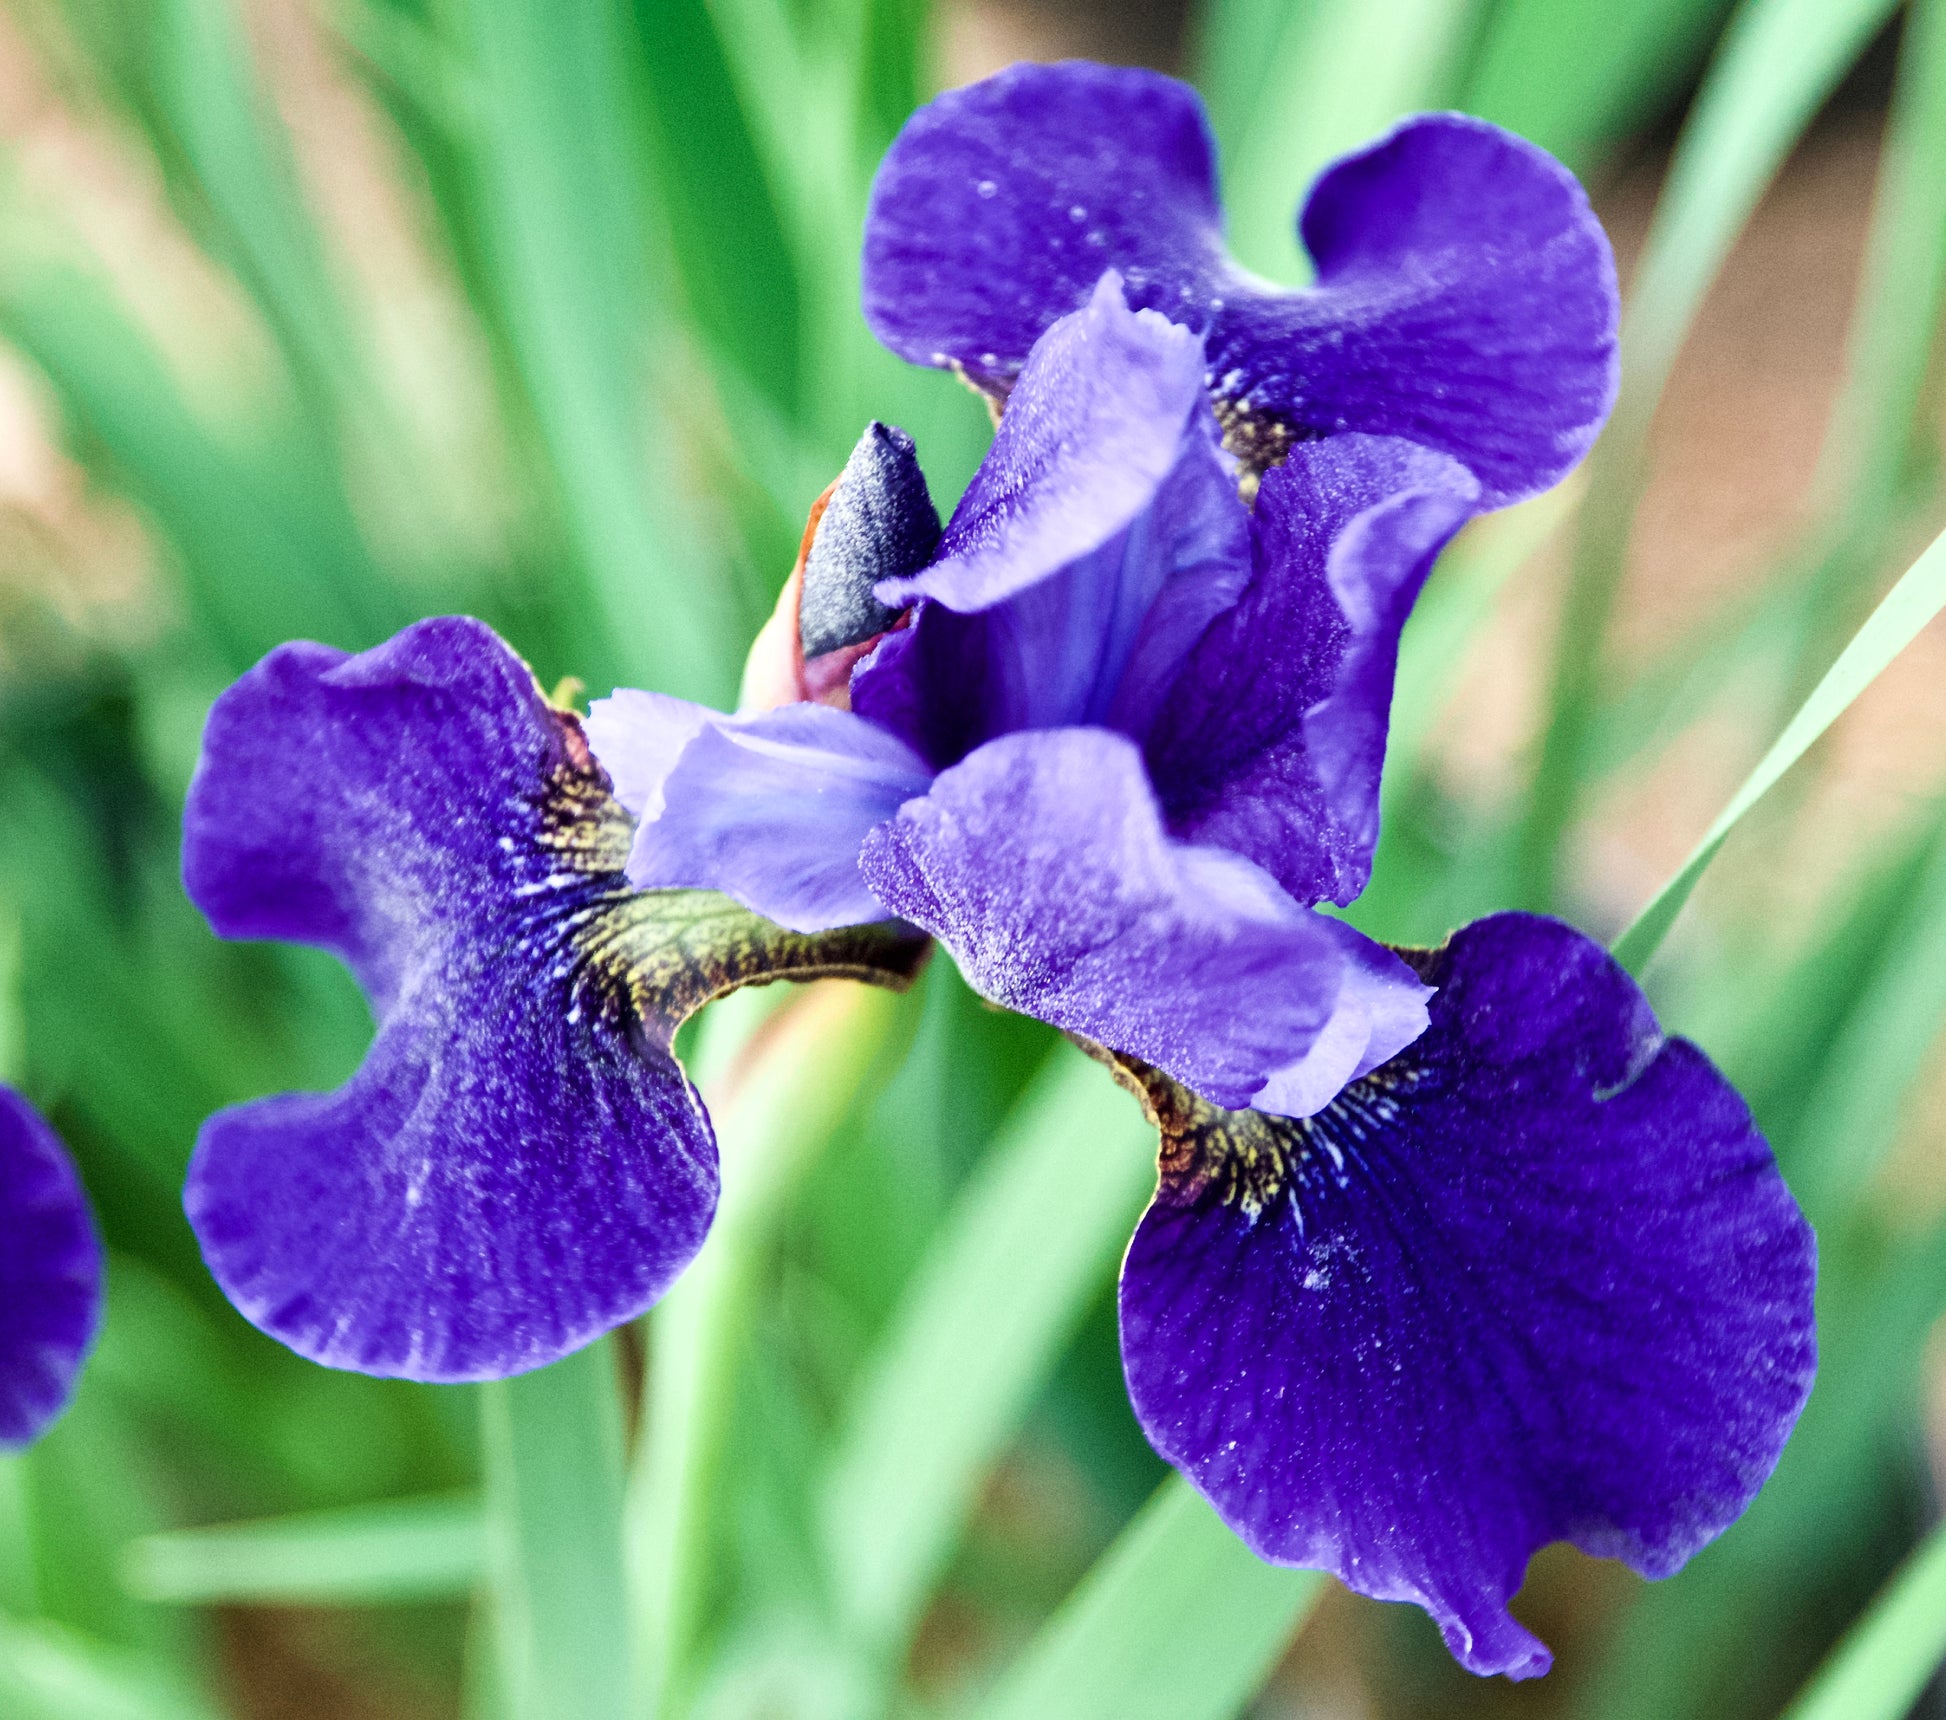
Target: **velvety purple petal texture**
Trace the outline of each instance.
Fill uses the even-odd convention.
[[[1483,507],[1497,507],[1551,486],[1584,456],[1612,406],[1618,381],[1618,295],[1611,248],[1577,180],[1545,151],[1483,120],[1437,113],[1406,121],[1381,140],[1326,169],[1306,202],[1300,232],[1317,268],[1317,286],[1306,293],[1231,292],[1209,329],[1209,363],[1216,394],[1249,421],[1271,420],[1312,436],[1350,430],[1407,438],[1456,457],[1481,480]]]
[[[1073,62],[1057,66],[1022,65],[936,99],[910,117],[878,169],[867,214],[863,266],[864,311],[869,326],[893,351],[915,363],[958,367],[979,384],[1005,390],[1044,329],[1088,300],[1105,270],[1120,270],[1132,301],[1200,329],[1205,321],[1209,285],[1225,268],[1211,139],[1200,101],[1186,85],[1144,70]]]
[[[1559,922],[1510,913],[1476,923],[1418,961],[1436,991],[1427,1034],[1304,1123],[1218,1110],[1145,1071],[1131,1070],[1164,1129],[1163,1179],[1126,1258],[1120,1294],[1124,1360],[1134,1405],[1151,1439],[1262,1557],[1330,1570],[1358,1592],[1425,1606],[1468,1668],[1523,1677],[1546,1670],[1548,1651],[1506,1611],[1534,1550],[1562,1538],[1656,1578],[1671,1573],[1741,1513],[1772,1469],[1814,1377],[1814,1240],[1739,1096],[1692,1044],[1663,1038],[1635,984],[1599,947]]]
[[[1352,435],[1301,445],[1264,479],[1253,516],[1254,572],[1247,591],[1204,634],[1144,738],[1147,761],[1174,835],[1233,849],[1263,866],[1300,901],[1350,902],[1367,883],[1379,826],[1379,789],[1400,632],[1434,559],[1476,503],[1477,485],[1458,463],[1402,440]]]
[[[1138,514],[1103,542],[985,609],[961,614],[934,600],[923,601],[911,627],[887,635],[871,658],[854,672],[850,690],[854,712],[903,737],[937,767],[950,766],[986,740],[1018,730],[1096,723],[1140,736],[1210,622],[1234,604],[1250,578],[1250,526],[1231,472],[1218,453],[1207,412],[1200,408],[1179,433],[1174,459]],[[1025,379],[1015,399],[1028,397]]]
[[[1202,399],[1202,350],[1196,336],[1156,314],[1130,311],[1113,273],[1105,275],[1082,309],[1054,324],[1034,347],[989,450],[948,523],[932,563],[914,575],[882,581],[876,589],[882,601],[900,606],[925,596],[958,611],[985,609],[1120,535],[1147,506],[1178,459],[1185,426]]]
[[[277,649],[216,702],[184,816],[184,885],[220,935],[312,943],[342,956],[364,982],[379,1024],[362,1068],[335,1094],[283,1094],[218,1113],[202,1129],[184,1200],[211,1271],[245,1317],[300,1353],[331,1366],[434,1381],[491,1378],[543,1365],[645,1309],[699,1247],[715,1207],[718,1168],[707,1117],[670,1051],[676,1024],[701,1001],[743,979],[816,968],[811,947],[714,894],[630,892],[620,872],[632,831],[572,717],[548,707],[526,666],[480,622],[422,622],[360,657],[302,642]]]
[[[1340,988],[1343,958],[1334,935],[1240,856],[1168,840],[1133,743],[1104,729],[1059,729],[1009,736],[980,748],[867,838],[861,866],[885,906],[942,939],[971,984],[994,1001],[1155,1063],[1197,1089],[1243,1103],[1276,1070],[1301,1057],[1327,1023]]]
[[[59,1139],[26,1100],[12,1088],[0,1083],[0,1451],[16,1449],[41,1435],[66,1406],[99,1328],[102,1311],[102,1253],[79,1178]]]
[[[720,719],[703,727],[667,777],[661,812],[638,827],[626,870],[630,881],[641,887],[682,886],[720,890],[787,928],[809,932],[885,919],[888,913],[867,887],[857,861],[865,834],[931,785],[933,771],[896,736],[848,712],[801,702],[750,718]]]
[[[1301,232],[1318,268],[1315,288],[1278,290],[1236,266],[1222,246],[1209,135],[1195,94],[1156,72],[1070,63],[1018,66],[937,99],[910,119],[879,168],[866,221],[864,284],[867,320],[891,349],[918,363],[950,365],[1002,395],[1042,331],[1085,301],[1105,268],[1121,272],[1130,304],[1155,309],[1207,337],[1207,382],[1234,447],[1255,470],[1272,466],[1295,442],[1352,431],[1405,437],[1458,458],[1481,480],[1483,506],[1498,506],[1551,485],[1586,451],[1613,401],[1618,303],[1611,249],[1576,180],[1543,151],[1487,123],[1456,114],[1423,115],[1325,171],[1307,202]]]

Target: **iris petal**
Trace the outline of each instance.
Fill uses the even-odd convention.
[[[863,282],[865,319],[888,348],[915,363],[956,367],[981,384],[1004,393],[1043,330],[1087,301],[1105,269],[1121,271],[1131,300],[1201,329],[1208,286],[1224,265],[1212,143],[1199,99],[1185,85],[1151,72],[1077,62],[1056,66],[1022,65],[936,99],[911,117],[888,152],[874,180],[865,231]]]
[[[631,827],[572,717],[549,708],[524,665],[481,623],[454,619],[421,623],[361,657],[302,643],[276,650],[216,702],[184,816],[184,884],[220,935],[314,943],[343,957],[363,981],[379,1021],[372,1048],[353,1079],[333,1094],[285,1094],[220,1112],[203,1127],[184,1201],[212,1273],[246,1317],[297,1351],[327,1365],[435,1381],[490,1378],[542,1365],[640,1312],[660,1295],[699,1247],[715,1207],[718,1168],[707,1116],[670,1050],[679,1020],[706,999],[745,981],[839,971],[896,982],[911,971],[914,947],[873,928],[811,940],[787,933],[715,894],[630,891],[621,873]]]
[[[1254,572],[1244,595],[1201,638],[1146,736],[1145,754],[1175,835],[1232,848],[1270,871],[1299,901],[1349,902],[1365,888],[1378,835],[1378,794],[1400,632],[1436,555],[1472,510],[1478,486],[1456,461],[1396,439],[1352,435],[1303,445],[1265,477],[1253,518]]]
[[[1250,523],[1203,412],[1182,429],[1171,465],[1136,516],[1097,546],[988,607],[962,614],[931,600],[922,602],[911,627],[888,635],[850,684],[853,710],[907,740],[937,766],[950,765],[984,741],[1018,730],[1094,723],[1139,736],[1146,729],[1207,625],[1234,603],[1250,578]]]
[[[638,829],[626,869],[630,881],[642,887],[684,886],[719,890],[797,932],[819,931],[888,918],[858,869],[859,848],[868,832],[930,786],[934,773],[894,735],[850,713],[811,703],[798,703],[752,717],[715,719],[689,744],[668,776],[661,812]]]
[[[1209,331],[1209,363],[1217,394],[1233,413],[1312,436],[1353,430],[1406,438],[1456,457],[1481,480],[1483,507],[1499,507],[1553,485],[1586,453],[1613,403],[1618,380],[1617,291],[1612,252],[1577,180],[1543,151],[1488,123],[1455,113],[1415,118],[1321,174],[1305,206],[1300,232],[1317,268],[1317,286],[1306,293],[1232,289]]]
[[[100,1324],[102,1305],[102,1255],[79,1179],[58,1138],[21,1095],[0,1083],[0,1450],[16,1449],[40,1435],[67,1404]]]
[[[1283,291],[1241,270],[1223,249],[1209,132],[1194,92],[1157,73],[1076,63],[1017,67],[939,98],[910,119],[881,166],[868,212],[863,267],[868,321],[885,344],[911,361],[954,367],[1003,396],[1042,330],[1084,302],[1104,268],[1120,271],[1130,304],[1156,310],[1206,337],[1209,385],[1233,447],[1253,470],[1268,469],[1306,439],[1351,431],[1405,437],[1458,458],[1481,480],[1480,506],[1495,507],[1552,485],[1588,448],[1612,404],[1616,384],[1618,300],[1611,249],[1576,180],[1546,153],[1499,128],[1459,114],[1422,115],[1326,170],[1308,198],[1300,229],[1318,270],[1313,289]]]
[[[1546,1670],[1548,1653],[1506,1610],[1532,1552],[1559,1538],[1657,1577],[1671,1573],[1743,1511],[1773,1467],[1813,1380],[1814,1242],[1742,1100],[1693,1045],[1663,1038],[1633,981],[1597,946],[1558,922],[1510,913],[1471,925],[1420,964],[1437,991],[1427,1034],[1306,1123],[1217,1110],[1148,1071],[1126,1069],[1163,1127],[1162,1182],[1127,1254],[1120,1293],[1124,1359],[1133,1402],[1149,1437],[1262,1557],[1330,1570],[1360,1593],[1423,1605],[1469,1669],[1525,1676]]]
[[[977,750],[866,840],[862,864],[869,884],[888,908],[941,938],[972,985],[996,1002],[1158,1064],[1200,1091],[1241,1104],[1275,1071],[1303,1055],[1327,1024],[1340,989],[1343,957],[1332,931],[1289,900],[1262,871],[1236,855],[1168,840],[1133,742],[1104,729],[1061,729],[1007,736]]]
[[[1034,346],[988,453],[954,512],[931,563],[918,574],[880,582],[879,598],[900,605],[925,596],[958,611],[983,610],[1108,543],[1148,507],[1178,459],[1185,426],[1201,400],[1202,350],[1196,336],[1155,314],[1129,310],[1117,276],[1103,276],[1081,309],[1057,322]]]

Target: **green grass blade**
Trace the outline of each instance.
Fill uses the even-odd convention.
[[[1946,1655],[1946,1525],[1935,1529],[1851,1629],[1829,1661],[1787,1711],[1782,1720],[1897,1720],[1908,1711]]]
[[[1885,138],[1844,384],[1834,408],[1820,459],[1819,486],[1855,514],[1883,512],[1890,504],[1905,462],[1917,407],[1937,333],[1946,274],[1946,155],[1946,7],[1937,0],[1919,0],[1910,8],[1901,44],[1897,88]]]
[[[51,1626],[0,1619],[0,1710],[11,1720],[216,1720],[216,1710],[167,1674],[156,1670],[143,1657],[98,1645],[81,1636]]]
[[[1946,604],[1946,537],[1944,533],[1916,560],[1854,636],[1679,869],[1616,941],[1613,950],[1622,963],[1638,974],[1654,954],[1707,867],[1742,817],[1752,808]]]
[[[622,1540],[622,1431],[615,1357],[606,1340],[537,1372],[481,1386],[482,1440],[486,1479],[487,1545],[502,1675],[513,1720],[625,1720],[630,1714],[631,1670]]]
[[[710,1097],[722,1162],[722,1191],[712,1232],[698,1258],[652,1315],[645,1428],[628,1484],[628,1555],[638,1637],[642,1645],[647,1713],[676,1712],[687,1695],[707,1580],[716,1548],[719,1502],[714,1495],[727,1443],[737,1369],[749,1340],[761,1275],[778,1223],[801,1178],[901,1052],[911,1013],[899,997],[873,988],[844,986],[799,993],[778,1009],[759,993],[744,993],[714,1006],[697,1059],[699,1084]],[[762,1056],[742,1056],[761,1036]]]
[[[405,1500],[291,1517],[153,1534],[128,1545],[121,1564],[125,1587],[144,1600],[169,1603],[264,1602],[366,1604],[462,1595],[475,1586],[484,1564],[484,1534],[479,1500],[471,1496]]]
[[[1470,70],[1461,105],[1539,143],[1580,172],[1588,171],[1617,139],[1646,127],[1682,90],[1686,79],[1708,50],[1729,0],[1605,0],[1600,12],[1601,52],[1589,52],[1590,13],[1557,0],[1505,0],[1493,9]]]
[[[998,1459],[1092,1298],[1107,1281],[1154,1182],[1154,1129],[1099,1065],[1064,1046],[1024,1097],[923,1261],[857,1394],[824,1490],[822,1512],[832,1588],[841,1618],[867,1647],[890,1658],[902,1648],[992,1465]]]
[[[1746,0],[1726,33],[1683,131],[1637,268],[1623,328],[1621,390],[1615,413],[1591,461],[1591,486],[1558,630],[1548,718],[1521,841],[1520,897],[1533,907],[1553,905],[1560,843],[1578,808],[1588,738],[1601,692],[1603,651],[1644,473],[1648,430],[1675,359],[1731,247],[1807,124],[1894,8],[1894,0]]]
[[[1237,1539],[1186,1481],[1172,1476],[1090,1572],[977,1712],[977,1720],[1224,1720],[1239,1714],[1261,1685],[1325,1586],[1323,1575],[1265,1564]]]
[[[1881,961],[1857,993],[1819,1079],[1780,1152],[1792,1188],[1816,1225],[1831,1220],[1842,1197],[1859,1193],[1893,1145],[1906,1100],[1922,1072],[1946,1011],[1946,843],[1936,844],[1930,865],[1915,883],[1885,944]]]
[[[1806,126],[1893,11],[1897,0],[1747,0],[1729,26],[1678,146],[1635,279],[1625,330],[1625,394],[1638,414],[1660,397],[1667,375],[1727,254]]]
[[[628,90],[627,40],[619,11],[600,0],[471,0],[466,8],[479,98],[472,152],[493,285],[548,454],[569,533],[588,579],[574,670],[600,691],[623,681],[725,704],[733,691],[743,640],[723,582],[699,556],[673,450],[645,401],[656,380],[655,343],[680,336],[654,290]]]
[[[1231,245],[1240,262],[1276,280],[1299,281],[1308,277],[1309,265],[1297,243],[1295,220],[1300,201],[1319,169],[1343,151],[1359,146],[1404,114],[1433,104],[1450,81],[1452,60],[1466,35],[1474,0],[1319,0],[1281,31],[1250,120],[1226,164],[1224,192]]]

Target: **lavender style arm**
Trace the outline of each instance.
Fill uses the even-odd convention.
[[[481,623],[423,622],[360,657],[305,643],[276,650],[216,703],[184,817],[184,884],[220,936],[314,943],[343,957],[367,989],[379,1027],[364,1064],[337,1093],[279,1095],[216,1114],[201,1131],[184,1200],[212,1274],[245,1317],[302,1354],[331,1366],[427,1380],[488,1379],[542,1365],[640,1312],[662,1293],[699,1247],[716,1204],[717,1162],[707,1116],[670,1050],[677,1023],[706,999],[741,983],[837,972],[901,983],[917,958],[914,942],[874,927],[812,940],[788,933],[714,894],[633,891],[621,873],[631,829],[572,717],[548,707],[527,668]]]
[[[17,1091],[0,1083],[0,1452],[20,1448],[43,1433],[68,1403],[102,1319],[102,1252],[77,1173],[62,1145],[49,1126]]]
[[[867,838],[861,867],[876,896],[898,915],[940,937],[974,987],[996,1002],[1159,1065],[1200,1092],[1240,1106],[1309,1055],[1335,1019],[1354,931],[1304,911],[1249,861],[1223,850],[1174,842],[1166,834],[1134,744],[1106,730],[1077,728],[1014,734],[980,748]],[[1424,989],[1395,957],[1375,951],[1391,968],[1398,1006],[1383,1032],[1413,1036],[1424,1027]],[[1338,1052],[1341,1083],[1366,1048],[1362,1037],[1354,1052]]]
[[[1423,1605],[1470,1670],[1523,1677],[1547,1670],[1548,1651],[1506,1611],[1533,1551],[1556,1538],[1664,1577],[1729,1525],[1767,1479],[1808,1393],[1814,1370],[1814,1242],[1742,1100],[1693,1045],[1663,1038],[1633,981],[1597,946],[1558,922],[1510,913],[1471,925],[1419,963],[1436,991],[1425,1035],[1301,1124],[1216,1108],[1151,1070],[1118,1062],[1163,1130],[1162,1182],[1124,1261],[1120,1312],[1129,1392],[1148,1436],[1263,1558],[1328,1569],[1361,1593]]]
[[[1351,432],[1403,437],[1456,458],[1480,480],[1482,506],[1497,507],[1552,485],[1587,451],[1615,396],[1618,303],[1611,250],[1574,177],[1534,145],[1462,115],[1423,115],[1325,171],[1306,202],[1300,232],[1317,268],[1314,287],[1283,291],[1241,270],[1223,249],[1212,145],[1198,98],[1183,84],[1149,71],[1075,63],[1020,66],[937,99],[910,119],[880,167],[868,212],[863,260],[866,317],[885,344],[913,362],[951,366],[1003,397],[1042,331],[1085,301],[1105,269],[1120,271],[1132,305],[1155,310],[1206,337],[1206,383],[1231,445],[1251,470],[1264,471],[1305,440]]]

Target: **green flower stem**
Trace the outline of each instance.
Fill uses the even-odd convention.
[[[499,1683],[508,1720],[626,1720],[632,1688],[622,1542],[622,1425],[615,1357],[605,1340],[537,1372],[481,1387],[490,1597],[499,1645]]]
[[[714,1228],[698,1259],[653,1313],[643,1435],[630,1476],[627,1529],[632,1599],[644,1674],[642,1714],[672,1714],[689,1689],[712,1538],[712,1495],[733,1404],[735,1379],[775,1224],[804,1172],[854,1111],[870,1083],[892,1065],[910,1016],[893,993],[846,984],[807,989],[763,1019],[719,1082],[706,1079],[722,1158],[722,1192]]]

